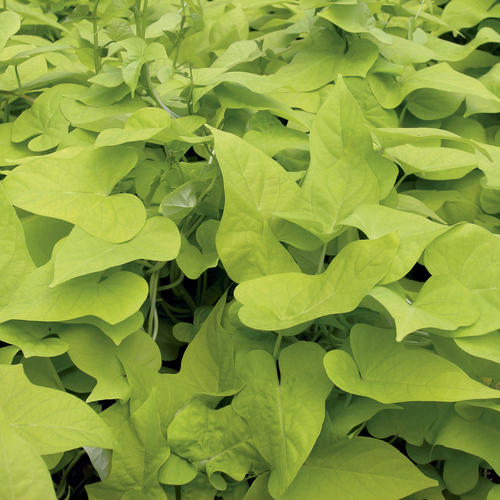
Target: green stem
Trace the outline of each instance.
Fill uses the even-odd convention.
[[[73,468],[83,455],[86,452],[82,451],[78,452],[71,462],[67,466],[62,475],[61,480],[58,485],[56,495],[57,493],[57,498],[61,498],[66,488],[66,480],[69,474]]]
[[[182,39],[183,35],[183,31],[186,18],[185,13],[186,3],[182,0],[181,10],[182,14],[182,16],[180,25],[179,34],[176,41],[174,58],[173,61],[173,65],[174,69],[176,68],[178,59],[180,46]]]
[[[95,73],[98,74],[101,68],[101,61],[99,51],[98,32],[97,15],[97,11],[99,0],[95,0],[95,4],[94,6],[92,19],[93,29],[93,49],[94,65]]]
[[[282,334],[277,334],[277,339],[276,339],[272,355],[275,360],[277,360],[279,351],[283,336]]]
[[[187,103],[188,114],[193,114],[193,96],[194,84],[192,68],[192,64],[189,65],[190,84],[189,93]]]
[[[160,269],[156,269],[152,274],[150,280],[149,287],[150,309],[148,321],[148,334],[155,339],[157,334],[158,328],[158,318],[156,308],[156,300],[157,294]]]
[[[410,175],[405,173],[397,182],[395,185],[395,189],[397,190],[402,183],[408,176],[408,175]]]
[[[19,73],[18,67],[16,64],[14,67],[16,79],[17,81],[18,88],[21,88],[22,86],[22,85]]]
[[[164,286],[158,287],[158,291],[163,291],[175,288],[176,287],[183,281],[184,277],[184,274],[181,270],[179,277],[174,281],[169,284]]]
[[[324,266],[324,262],[326,254],[327,246],[329,244],[325,243],[324,243],[321,249],[320,257],[318,263],[316,274],[320,274],[323,272]]]
[[[144,272],[145,275],[151,274],[163,268],[166,264],[167,263],[163,261],[159,261],[154,265],[150,267],[151,268]]]
[[[398,121],[399,127],[402,127],[403,122],[407,112],[407,105],[406,102],[403,108],[400,116],[399,117]]]
[[[160,97],[154,88],[152,83],[150,69],[149,64],[145,63],[143,67],[143,72],[147,91],[150,96],[160,108],[164,110],[173,118],[178,118],[179,116],[167,107],[162,101]]]
[[[142,12],[141,17],[141,35],[139,35],[143,38],[145,37],[146,23],[146,14],[148,6],[148,0],[144,0]]]
[[[192,311],[194,311],[197,307],[195,302],[189,294],[182,284],[179,284],[177,288],[179,293],[184,299]]]

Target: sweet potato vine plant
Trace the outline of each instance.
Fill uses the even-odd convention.
[[[2,0],[0,15],[0,496],[2,500],[80,499],[101,500],[492,500],[500,498],[500,120],[500,4],[491,0]]]

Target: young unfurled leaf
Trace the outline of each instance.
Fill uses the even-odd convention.
[[[238,481],[242,480],[249,471],[253,471],[265,465],[262,459],[252,444],[252,436],[248,424],[229,406],[216,410],[210,409],[202,404],[193,402],[178,413],[168,428],[169,445],[176,454],[204,468],[211,483],[220,490],[226,489],[226,484],[220,473],[226,474]]]

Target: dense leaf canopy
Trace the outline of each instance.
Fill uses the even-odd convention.
[[[500,493],[500,2],[485,0],[0,0],[0,493],[0,500],[445,500],[496,500]]]

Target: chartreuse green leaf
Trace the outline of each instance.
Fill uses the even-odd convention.
[[[193,398],[197,396],[202,396],[204,400],[212,400],[219,401],[221,397],[232,395],[241,390],[242,384],[235,368],[233,339],[222,326],[221,321],[226,298],[224,294],[201,326],[193,340],[189,344],[183,356],[179,373],[175,374],[161,374],[158,384],[160,395],[160,410],[162,414],[162,421],[168,426],[178,410],[182,408]]]
[[[369,294],[383,305],[394,319],[396,326],[396,339],[399,341],[416,330],[424,328],[433,328],[453,331],[460,327],[473,324],[479,318],[479,310],[475,304],[472,294],[468,289],[455,279],[442,276],[433,276],[425,282],[414,301],[410,301],[396,289],[391,287],[377,286]]]
[[[61,220],[29,213],[30,212],[24,212],[21,217],[21,223],[29,253],[34,263],[38,267],[47,263],[51,258],[54,246],[60,239],[69,234],[73,227],[70,223]]]
[[[375,20],[369,7],[365,2],[337,2],[320,13],[320,16],[333,23],[345,31],[353,33],[369,33],[375,38],[384,43],[390,43],[391,37],[375,26]]]
[[[319,345],[312,343],[300,342],[284,349],[279,357],[280,375],[279,381],[276,371],[275,361],[271,355],[264,351],[252,351],[242,358],[240,369],[246,386],[233,400],[232,406],[237,413],[247,421],[254,444],[261,455],[270,465],[272,470],[269,482],[269,491],[275,498],[283,494],[297,474],[311,450],[320,432],[324,417],[324,402],[332,387],[324,372],[321,362],[325,352]]]
[[[196,238],[199,248],[193,244],[182,234],[182,243],[176,261],[183,273],[190,279],[198,279],[202,273],[208,269],[217,266],[219,259],[216,247],[216,236],[219,226],[219,222],[211,219],[203,222],[198,228],[196,232]]]
[[[226,406],[217,410],[213,410],[198,402],[193,402],[177,414],[168,428],[168,442],[173,452],[196,465],[204,468],[212,485],[220,490],[226,490],[226,483],[220,473],[226,474],[238,481],[242,481],[247,473],[259,466],[264,468],[266,465],[252,444],[252,436],[248,424],[236,413],[231,405]]]
[[[18,352],[19,348],[13,345],[6,345],[8,346],[1,347],[0,350],[0,364],[4,364],[8,365],[12,364],[12,362],[15,356]]]
[[[245,496],[244,495],[243,500],[272,500],[273,497],[270,496],[267,488],[269,477],[269,473],[265,472],[257,477],[253,482]]]
[[[62,321],[76,318],[87,315],[96,316],[109,323],[114,324],[124,320],[139,310],[147,295],[147,285],[144,279],[134,273],[123,271],[111,273],[106,277],[96,274],[80,277],[53,288],[49,288],[53,273],[53,262],[47,264],[34,270],[19,281],[17,289],[13,292],[8,303],[0,311],[0,322],[15,319],[37,321]],[[37,301],[33,303],[33,296],[37,296]]]
[[[383,403],[395,403],[409,401],[457,401],[482,398],[499,398],[499,392],[471,379],[458,366],[431,352],[418,346],[410,346],[395,341],[393,331],[362,324],[358,324],[351,330],[350,341],[353,357],[343,350],[330,351],[325,357],[324,363],[328,376],[338,387],[345,391],[374,399]]]
[[[23,112],[16,120],[13,125],[11,138],[13,142],[21,142],[27,139],[32,138],[28,144],[29,149],[36,152],[41,151],[45,151],[55,147],[64,139],[68,132],[69,123],[63,115],[60,109],[60,104],[62,100],[66,99],[73,94],[78,94],[83,87],[79,85],[67,84],[63,84],[54,86],[47,90],[37,98],[31,107]]]
[[[169,261],[176,257],[180,248],[180,236],[176,225],[170,220],[164,217],[152,217],[146,221],[143,227],[135,237],[128,241],[121,243],[112,243],[95,237],[77,227],[72,230],[71,234],[58,244],[54,252],[54,278],[50,287],[56,286],[73,278],[100,271],[139,259],[146,259],[160,261]]]
[[[165,48],[162,44],[155,42],[148,44],[141,38],[136,36],[118,42],[116,43],[126,51],[123,60],[122,73],[123,79],[130,89],[133,98],[137,86],[139,78],[143,65],[153,60],[166,58]]]
[[[143,100],[139,99],[134,99],[126,98],[117,103],[110,105],[93,106],[70,100],[66,100],[61,103],[61,110],[66,119],[74,126],[86,130],[97,132],[110,128],[122,128],[130,116],[138,110],[147,107]]]
[[[49,323],[23,322],[16,321],[10,321],[0,324],[0,340],[16,346],[20,348],[26,358],[34,356],[45,357],[52,357],[60,355],[67,351],[68,345],[59,339],[48,336],[54,333],[53,328],[56,325]]]
[[[4,306],[9,302],[11,297],[22,278],[34,269],[34,265],[27,248],[23,231],[22,226],[15,211],[6,195],[2,185],[0,185],[0,270],[2,278],[2,285],[0,288],[0,306]]]
[[[385,442],[365,437],[355,437],[351,439],[331,440],[322,435],[301,470],[284,495],[274,497],[280,500],[301,500],[307,498],[341,498],[347,500],[378,500],[382,498],[389,500],[398,500],[414,492],[436,485],[435,481],[422,474],[407,458]]]
[[[425,435],[428,430],[436,420],[438,416],[438,411],[440,404],[434,403],[418,403],[408,403],[398,404],[396,408],[383,410],[376,414],[372,419],[367,422],[367,429],[370,434],[375,437],[381,439],[396,435],[407,441],[407,443],[417,446],[423,446]]]
[[[20,144],[12,142],[11,137],[13,122],[0,124],[0,165],[3,166],[14,165],[19,163],[19,158],[23,158],[32,155],[32,153],[25,144]]]
[[[381,411],[391,408],[399,408],[395,405],[386,405],[372,399],[345,394],[336,398],[330,398],[327,402],[327,412],[329,419],[329,431],[339,436],[344,437],[349,435],[351,431],[356,434],[355,427],[367,421]]]
[[[223,295],[202,325],[189,345],[182,360],[181,369],[178,375],[199,394],[219,396],[235,394],[241,387],[241,382],[234,367],[234,350],[231,338],[221,325],[221,320],[225,303],[225,295]]]
[[[112,465],[110,475],[103,481],[86,486],[86,490],[90,500],[118,500],[126,498],[140,498],[146,500],[166,500],[167,496],[158,480],[158,473],[162,464],[166,461],[170,454],[160,420],[160,415],[158,409],[158,392],[154,388],[147,397],[144,403],[129,415],[126,405],[115,404],[102,414],[102,418],[111,428],[117,443],[113,450]]]
[[[439,180],[461,178],[478,166],[478,160],[475,154],[458,149],[443,147],[419,147],[409,144],[408,144],[385,149],[385,153],[397,162],[404,169],[407,174],[413,174],[424,179]]]
[[[297,149],[309,151],[309,143],[307,135],[303,132],[284,126],[277,117],[266,111],[259,111],[248,122],[249,130],[244,134],[244,139],[261,150],[270,157],[285,149]]]
[[[426,247],[437,237],[447,231],[448,227],[431,221],[421,216],[379,205],[361,205],[345,220],[345,224],[356,227],[362,231],[370,238],[378,238],[389,233],[397,232],[399,239],[399,247],[396,255],[391,264],[390,269],[382,282],[389,283],[398,280],[407,274],[417,261]]]
[[[198,474],[194,480],[187,484],[181,487],[181,498],[184,500],[213,500],[217,492],[217,491],[210,483],[206,475],[202,474]]]
[[[21,20],[18,14],[11,10],[8,10],[0,13],[0,50],[2,50],[7,42],[20,28],[21,24]]]
[[[111,338],[116,345],[118,345],[128,336],[140,330],[144,322],[144,317],[140,311],[138,311],[120,322],[113,324],[108,323],[105,321],[94,316],[86,316],[73,320],[67,320],[66,323],[73,324],[88,324],[96,326],[98,328],[110,338]]]
[[[176,139],[185,140],[191,142],[200,142],[204,140],[203,137],[193,136],[193,132],[203,124],[204,120],[202,117],[194,116],[188,116],[179,118],[174,120],[168,113],[159,108],[147,107],[135,111],[127,120],[123,128],[108,128],[102,131],[96,139],[95,146],[109,146],[127,143],[137,141],[147,141],[160,144],[170,142]]]
[[[500,17],[500,9],[494,0],[452,0],[444,7],[442,18],[452,28],[457,31],[463,28],[474,26],[487,17]]]
[[[480,97],[494,104],[499,102],[499,98],[492,93],[478,80],[465,74],[454,70],[446,63],[439,63],[416,71],[408,70],[398,79],[392,75],[372,71],[367,77],[374,95],[383,107],[392,109],[399,105],[407,95],[419,89],[433,89],[447,93],[455,93],[462,96],[458,103],[466,96],[475,96]]]
[[[500,237],[479,226],[471,224],[463,224],[455,227],[449,232],[439,237],[425,250],[424,259],[425,265],[431,274],[453,277],[472,292],[474,302],[480,311],[480,316],[477,322],[469,326],[464,326],[454,333],[454,336],[464,337],[485,334],[500,328],[500,316],[498,312],[500,308]]]
[[[264,275],[298,270],[297,264],[272,233],[270,225],[273,213],[283,211],[296,204],[300,196],[300,189],[281,166],[255,147],[234,135],[211,128],[215,141],[215,150],[224,180],[225,202],[224,210],[216,240],[219,256],[228,274],[234,281],[239,282]]]
[[[0,408],[0,497],[6,500],[37,500],[43,498],[49,500],[56,500],[52,481],[44,461],[40,456],[34,446],[19,436],[9,423],[3,412]]]
[[[125,375],[131,391],[129,407],[132,413],[142,405],[157,385],[159,375],[158,373],[162,365],[162,359],[160,349],[154,340],[142,329],[124,339],[115,350],[116,355],[124,369]]]
[[[500,412],[488,409],[484,409],[474,418],[465,418],[456,413],[453,408],[442,408],[440,412],[439,417],[430,429],[426,432],[426,440],[433,445],[439,445],[462,450],[466,452],[480,457],[491,465],[497,473],[500,469],[500,452],[498,447],[498,443],[500,439]]]
[[[374,240],[355,241],[343,248],[324,272],[318,275],[307,275],[299,273],[276,274],[244,282],[235,289],[235,298],[244,305],[239,312],[239,317],[244,324],[252,328],[264,330],[281,330],[327,315],[348,312],[356,308],[364,297],[386,275],[390,268],[399,244],[398,238],[393,234]]]
[[[96,379],[96,385],[85,401],[89,402],[110,399],[119,399],[126,402],[130,394],[130,389],[125,377],[124,369],[117,356],[118,347],[102,332],[96,327],[89,325],[68,325],[58,330],[58,335],[69,347],[68,354],[76,367]]]
[[[76,397],[58,390],[32,385],[24,375],[22,365],[9,366],[0,364],[0,374],[4,387],[0,397],[0,408],[3,412],[8,426],[22,438],[32,444],[39,454],[45,455],[73,449],[83,445],[107,448],[113,448],[114,442],[110,431],[99,415],[93,410]]]
[[[311,162],[303,183],[303,195],[310,208],[312,220],[303,219],[301,215],[290,214],[286,217],[328,241],[335,233],[337,228],[356,207],[363,203],[378,203],[380,195],[379,186],[376,176],[371,169],[368,162],[370,155],[374,155],[371,137],[358,104],[340,77],[329,97],[320,109],[313,123],[310,136]]]
[[[146,218],[145,208],[138,198],[128,193],[110,194],[115,184],[133,168],[137,160],[135,152],[130,148],[69,148],[53,154],[35,158],[16,168],[3,182],[6,193],[14,205],[25,210],[46,216],[65,220],[74,224],[94,236],[113,243],[119,243],[133,238],[143,226]]]
[[[179,457],[172,452],[167,460],[159,470],[159,481],[161,484],[176,485],[181,485],[189,483],[194,480],[198,472],[197,468],[191,462]]]
[[[464,351],[474,356],[490,360],[500,364],[500,331],[496,331],[485,335],[470,337],[455,338],[456,344]]]
[[[475,487],[479,479],[479,465],[481,461],[478,457],[472,455],[461,453],[456,453],[446,460],[443,469],[443,479],[448,490],[455,495],[460,495],[466,493]]]

